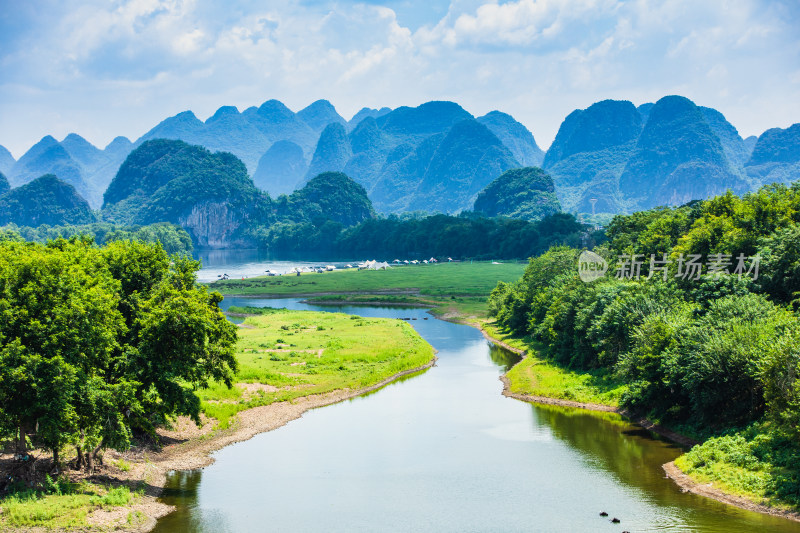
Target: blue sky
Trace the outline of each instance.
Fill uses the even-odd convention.
[[[203,120],[224,104],[245,108],[275,97],[297,111],[318,98],[328,98],[347,119],[362,107],[413,105],[436,99],[454,100],[476,115],[496,109],[510,113],[530,129],[543,149],[549,145],[567,113],[607,98],[632,100],[636,105],[670,94],[682,94],[702,105],[718,108],[746,136],[800,121],[800,3],[795,1],[719,0],[515,0],[497,3],[488,0],[366,1],[301,0],[296,2],[179,0],[45,1],[0,0],[0,142],[17,157],[47,133],[59,139],[74,131],[101,147],[120,134],[135,139],[166,117],[190,108]]]

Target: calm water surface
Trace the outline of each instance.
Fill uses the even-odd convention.
[[[366,316],[414,317],[413,327],[439,351],[437,365],[423,374],[395,383],[371,394],[309,412],[281,428],[215,452],[216,463],[204,469],[171,474],[163,500],[178,506],[178,511],[160,520],[155,532],[331,532],[376,531],[619,532],[626,531],[779,532],[800,531],[800,524],[737,509],[681,491],[664,475],[660,465],[680,455],[681,449],[612,414],[533,405],[503,397],[499,375],[515,362],[514,356],[489,344],[474,328],[433,319],[422,310],[366,307],[312,307],[293,300],[226,299],[222,304],[267,306],[339,311]],[[601,510],[621,519],[616,525],[598,515]]]
[[[225,249],[227,250],[195,250],[193,258],[202,260],[202,267],[198,274],[198,281],[205,283],[215,281],[225,274],[232,278],[262,276],[268,270],[283,274],[297,267],[309,267],[331,265],[340,267],[349,262],[324,260],[311,262],[307,261],[276,259],[267,252],[260,250]]]

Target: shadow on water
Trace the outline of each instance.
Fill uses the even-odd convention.
[[[522,359],[519,355],[515,353],[489,342],[489,355],[493,363],[497,365],[501,369],[503,373],[507,372],[512,367]]]

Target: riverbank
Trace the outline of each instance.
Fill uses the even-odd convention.
[[[187,418],[179,418],[170,429],[158,429],[160,446],[145,442],[125,452],[106,451],[102,464],[93,475],[67,471],[71,482],[90,484],[101,493],[112,487],[123,487],[127,498],[104,506],[98,496],[87,496],[81,500],[68,502],[73,507],[66,509],[61,500],[75,499],[59,492],[37,497],[14,508],[14,514],[4,512],[0,501],[0,530],[34,532],[56,529],[74,531],[97,528],[109,531],[145,532],[155,527],[156,520],[174,509],[158,501],[169,471],[201,468],[212,463],[211,453],[231,444],[249,439],[258,434],[278,428],[300,417],[308,410],[333,404],[374,391],[404,377],[422,372],[436,364],[435,350],[417,334],[409,324],[397,320],[305,311],[254,310],[242,325],[236,356],[239,366],[234,387],[230,389],[218,383],[201,392],[203,423],[200,427]],[[71,513],[69,517],[58,516],[67,511]],[[41,459],[43,467],[50,460]]]
[[[506,374],[499,377],[503,384],[502,395],[523,401],[540,404],[561,406],[603,412],[613,412],[625,417],[640,426],[660,436],[687,448],[700,444],[700,442],[651,421],[646,418],[634,416],[626,410],[613,403],[597,403],[589,401],[566,399],[561,397],[521,392],[522,387],[518,380],[515,384],[508,376],[518,368],[531,368],[540,364],[547,365],[546,361],[537,358],[533,353],[534,349],[522,347],[526,344],[523,340],[498,334],[497,330],[484,321],[475,323],[488,341],[520,355],[523,359]],[[662,466],[666,475],[678,485],[682,491],[689,492],[713,499],[717,501],[751,511],[772,515],[800,522],[800,513],[787,509],[780,508],[756,501],[756,496],[748,497],[727,492],[709,482],[704,483],[683,472],[672,460]],[[558,368],[562,384],[575,381],[567,376],[571,372]]]

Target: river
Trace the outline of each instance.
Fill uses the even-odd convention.
[[[205,469],[171,473],[162,501],[178,506],[178,510],[158,521],[156,533],[416,531],[579,532],[666,531],[729,532],[737,531],[800,532],[798,523],[735,508],[682,491],[663,472],[660,465],[677,457],[683,450],[613,414],[530,404],[501,396],[500,376],[517,358],[486,341],[477,329],[431,318],[424,310],[349,306],[338,308],[308,306],[295,299],[265,300],[228,297],[222,306],[247,305],[338,311],[367,316],[414,317],[413,327],[438,350],[438,365],[423,373],[400,381],[370,394],[309,412],[285,426],[215,452],[215,463]],[[610,517],[620,518],[620,524],[611,524]]]

